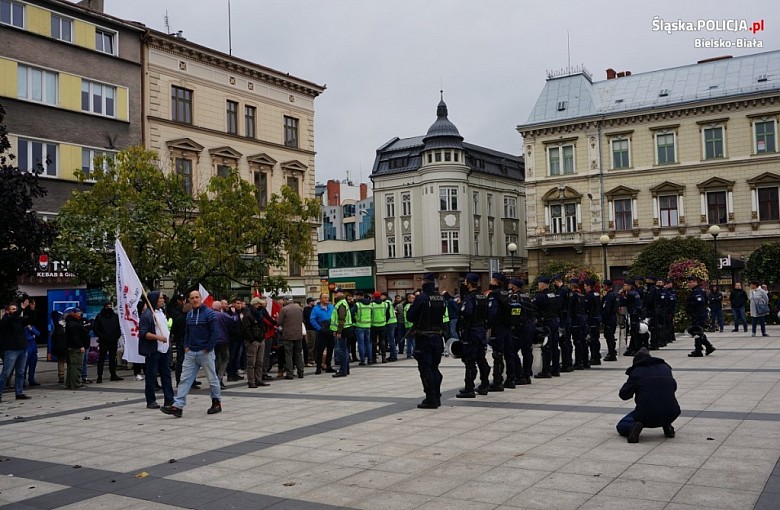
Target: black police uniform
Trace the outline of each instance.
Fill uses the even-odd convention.
[[[600,338],[601,312],[601,299],[599,293],[594,289],[585,294],[587,319],[588,323],[588,344],[590,352],[590,365],[601,365],[601,355],[600,351],[601,347]]]
[[[702,348],[704,346],[708,355],[715,350],[715,349],[709,341],[704,333],[706,329],[707,317],[707,307],[708,301],[706,292],[698,285],[691,290],[686,302],[686,310],[691,319],[691,324],[690,328],[701,328],[701,332],[694,335],[695,349],[688,355],[692,357],[703,357]]]
[[[480,385],[477,389],[478,393],[486,395],[488,391],[490,368],[485,357],[487,345],[486,331],[485,327],[488,313],[488,297],[474,289],[466,295],[462,302],[460,317],[458,324],[463,351],[462,360],[465,365],[465,388],[460,392],[460,396],[474,397],[475,388],[475,380],[478,372],[480,377]]]
[[[573,370],[572,365],[572,357],[573,351],[570,309],[571,305],[570,301],[571,293],[570,289],[563,283],[557,290],[557,294],[559,302],[559,327],[561,330],[558,341],[560,349],[560,356],[559,371],[569,372]],[[557,360],[552,364],[555,366]]]
[[[493,383],[488,387],[489,391],[504,391],[503,383],[504,379],[503,375],[505,364],[505,354],[511,346],[511,331],[509,301],[509,291],[502,287],[495,288],[497,289],[492,289],[488,296],[488,327],[490,328],[491,336],[489,340],[489,344],[492,349],[493,367]]]
[[[559,336],[558,329],[560,326],[559,318],[560,308],[560,299],[555,291],[551,286],[543,291],[541,290],[534,295],[533,303],[536,307],[540,324],[544,327],[549,329],[549,335],[546,341],[542,345],[541,349],[542,357],[542,371],[534,376],[537,378],[548,378],[554,375],[560,375],[559,348]]]
[[[656,285],[648,285],[648,286],[643,299],[643,306],[646,318],[650,319],[649,326],[650,340],[648,348],[652,350],[657,350],[657,339],[659,334],[657,330],[658,323],[656,318],[658,302],[659,300]]]
[[[416,335],[416,344],[414,353],[426,397],[418,407],[423,408],[438,408],[441,404],[441,388],[442,376],[439,366],[443,352],[443,337],[444,333],[443,320],[446,308],[446,304],[442,296],[435,292],[435,288],[428,288],[428,284],[424,284],[422,293],[415,298],[407,313],[408,320],[414,324]]]
[[[578,287],[570,294],[570,312],[572,337],[574,345],[574,369],[580,370],[584,368],[590,368],[589,359],[589,355],[586,340],[588,322],[587,319],[587,305],[585,297]]]
[[[642,299],[638,291],[632,288],[631,290],[621,297],[620,305],[626,308],[629,321],[630,340],[629,344],[624,354],[626,356],[634,356],[642,346],[642,341],[640,338],[639,328],[640,318],[642,311]]]
[[[615,333],[617,325],[618,297],[617,293],[611,288],[604,296],[602,300],[601,317],[603,324],[604,335],[607,346],[607,356],[603,359],[606,361],[617,361],[617,354]]]
[[[522,385],[531,384],[533,373],[533,342],[535,335],[535,324],[537,313],[536,307],[528,294],[519,291],[509,294],[512,331],[513,352],[511,369],[512,381],[516,385]],[[509,382],[511,364],[507,363],[507,377]],[[518,354],[518,350],[522,355],[522,360]]]
[[[665,311],[665,317],[666,333],[665,342],[666,344],[674,342],[676,340],[674,324],[674,318],[678,305],[678,299],[676,290],[673,288],[665,288],[667,297]]]

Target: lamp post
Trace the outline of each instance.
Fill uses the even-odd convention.
[[[717,248],[717,238],[720,232],[720,227],[717,225],[713,225],[708,230],[709,234],[713,237],[715,265],[715,277],[716,285],[719,281],[719,264]]]
[[[603,279],[609,279],[608,273],[607,252],[607,246],[610,241],[610,237],[606,234],[602,234],[599,239],[602,246],[604,277]]]
[[[514,255],[518,248],[517,244],[513,242],[512,242],[507,246],[507,250],[509,251],[511,263],[511,268],[512,276],[516,275],[515,274],[514,261]]]

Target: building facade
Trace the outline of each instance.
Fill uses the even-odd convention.
[[[145,141],[147,148],[157,151],[163,171],[176,172],[182,176],[186,187],[194,193],[203,190],[211,177],[235,168],[243,178],[256,186],[261,208],[284,184],[298,192],[303,199],[315,197],[314,100],[325,87],[198,45],[179,36],[148,30],[144,34],[143,52],[146,69],[144,79]],[[319,291],[316,258],[313,254],[305,268],[292,264],[280,271],[287,277],[293,296],[313,295]],[[316,225],[312,225],[312,240],[316,248]]]
[[[439,290],[457,293],[467,272],[481,273],[483,286],[487,284],[491,270],[513,270],[518,274],[525,272],[525,199],[523,158],[464,142],[457,128],[448,118],[448,108],[442,99],[437,108],[437,118],[426,135],[402,139],[395,137],[378,149],[371,177],[373,182],[376,220],[376,250],[377,286],[392,294],[409,292],[421,287],[422,275],[427,272],[437,272]],[[509,245],[518,247],[514,253],[508,249]]]
[[[717,250],[732,261],[746,258],[757,246],[780,237],[780,155],[776,136],[780,111],[780,50],[735,58],[723,57],[680,67],[637,74],[607,70],[607,80],[594,82],[586,69],[572,69],[550,75],[526,123],[517,127],[525,143],[529,268],[532,277],[549,261],[555,259],[590,265],[601,271],[608,265],[607,276],[620,280],[644,245],[662,237],[696,236],[713,241],[708,228],[718,224]]]

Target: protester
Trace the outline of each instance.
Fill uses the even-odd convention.
[[[117,355],[118,343],[121,336],[121,330],[118,315],[114,312],[112,303],[109,301],[104,304],[103,309],[99,312],[95,318],[93,327],[95,334],[98,338],[99,355],[97,369],[97,376],[96,383],[103,383],[104,366],[106,358],[108,358],[110,377],[110,381],[120,381],[124,379],[117,375]]]
[[[259,386],[269,386],[269,382],[262,380],[265,344],[264,340],[265,334],[265,324],[259,317],[259,313],[254,313],[266,304],[262,299],[255,297],[250,302],[251,309],[244,312],[242,319],[241,327],[247,356],[246,375],[249,388],[256,388]]]
[[[760,325],[762,336],[769,336],[766,332],[766,318],[769,313],[769,298],[767,293],[763,286],[759,286],[758,281],[751,281],[750,285],[751,289],[749,298],[750,304],[750,309],[752,325],[752,336],[756,337],[757,325]]]
[[[90,343],[90,338],[87,329],[84,324],[81,310],[77,307],[66,309],[66,315],[67,315],[65,328],[67,340],[68,352],[68,359],[66,383],[65,384],[67,389],[76,389],[83,388],[85,385],[80,374],[84,356],[84,354]]]
[[[312,310],[310,317],[310,324],[317,332],[316,351],[314,360],[317,365],[315,376],[321,374],[322,370],[331,373],[335,372],[331,365],[335,343],[333,335],[330,329],[330,323],[334,307],[329,302],[329,296],[325,293],[320,294],[320,302]],[[340,295],[340,289],[336,289],[336,296]]]
[[[746,306],[748,301],[748,297],[740,282],[736,282],[732,291],[729,296],[729,298],[734,318],[734,328],[731,332],[738,332],[739,330],[740,323],[742,323],[744,328],[744,332],[747,332],[748,328],[748,324],[746,316]]]
[[[285,379],[289,380],[294,379],[293,371],[297,369],[298,378],[304,378],[304,365],[302,351],[302,340],[304,335],[303,316],[303,310],[299,304],[293,301],[291,297],[287,297],[287,303],[280,312],[277,321],[281,330],[281,337],[283,344],[283,351],[285,358],[285,365],[286,372]]]
[[[152,291],[147,296],[153,308],[146,307],[141,315],[139,325],[139,337],[138,350],[139,354],[145,357],[145,389],[146,405],[148,409],[159,409],[160,405],[156,401],[155,388],[157,379],[159,375],[164,398],[164,406],[170,406],[173,402],[173,396],[169,360],[169,336],[167,321],[163,311],[165,303],[163,294],[159,291]]]
[[[0,402],[2,402],[2,394],[11,371],[15,369],[15,391],[17,400],[24,400],[32,398],[24,394],[24,372],[27,356],[27,341],[24,331],[24,316],[23,311],[29,303],[23,303],[21,307],[15,304],[9,304],[6,308],[6,312],[2,319],[0,333],[0,349],[3,353],[3,369],[0,375]]]

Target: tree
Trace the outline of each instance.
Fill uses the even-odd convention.
[[[600,275],[593,267],[587,266],[579,266],[575,263],[557,260],[553,260],[548,263],[541,271],[530,287],[530,292],[536,292],[538,288],[538,279],[543,276],[550,277],[561,274],[564,283],[573,278],[577,278],[582,282],[584,279],[591,278],[598,282],[600,279]]]
[[[648,244],[639,252],[630,268],[631,275],[666,277],[673,262],[682,259],[695,259],[703,262],[706,266],[709,273],[713,275],[715,268],[715,257],[713,244],[696,237],[682,237],[678,236],[671,238],[662,238]]]
[[[135,147],[121,152],[106,170],[98,169],[92,177],[96,182],[91,190],[75,194],[62,210],[58,223],[62,235],[56,246],[58,254],[68,258],[74,273],[94,284],[112,289],[114,274],[113,240],[119,236],[142,282],[149,287],[158,287],[163,280],[171,281],[178,290],[186,290],[202,282],[213,294],[226,293],[232,282],[269,289],[287,289],[285,278],[267,276],[271,268],[286,267],[287,255],[295,262],[305,266],[313,251],[312,222],[319,217],[319,207],[314,199],[303,200],[289,188],[283,188],[281,194],[273,194],[264,210],[260,211],[253,186],[242,179],[235,170],[224,176],[212,176],[204,191],[193,197],[185,191],[181,177],[174,173],[165,174],[156,166],[157,154]]]
[[[5,110],[0,104],[0,181],[2,185],[0,189],[0,237],[0,298],[3,304],[10,302],[15,296],[18,289],[17,283],[19,274],[34,271],[36,258],[50,243],[53,236],[53,230],[50,224],[42,220],[33,209],[33,199],[45,196],[46,191],[39,181],[38,174],[43,170],[42,166],[31,172],[25,171],[13,165],[15,156],[9,152],[11,147],[4,122]]]
[[[745,265],[745,269],[743,275],[746,280],[750,281],[754,280],[769,284],[772,283],[780,282],[780,242],[773,242],[764,244],[751,253]]]

